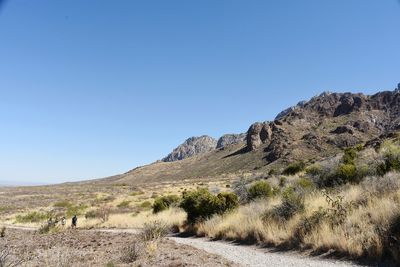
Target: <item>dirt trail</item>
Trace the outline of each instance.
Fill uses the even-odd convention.
[[[335,260],[318,257],[309,257],[301,255],[295,252],[272,252],[266,249],[257,248],[256,246],[243,246],[221,241],[210,241],[205,238],[185,238],[173,236],[168,237],[168,239],[180,244],[188,245],[201,250],[224,257],[224,258],[242,266],[263,267],[272,266],[276,267],[297,266],[307,266],[314,267],[318,266],[331,267],[348,267],[363,266],[352,262]],[[92,229],[86,231],[92,231],[118,233],[125,233],[136,234],[140,232],[140,229]],[[23,230],[36,230],[36,228],[11,225],[7,225],[6,227]]]

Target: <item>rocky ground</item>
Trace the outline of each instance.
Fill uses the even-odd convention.
[[[23,260],[22,266],[238,266],[219,256],[186,245],[178,244],[171,240],[163,239],[161,242],[153,243],[146,253],[142,253],[135,262],[126,262],[127,248],[137,241],[137,236],[131,233],[103,232],[80,230],[67,230],[62,232],[49,234],[40,234],[34,231],[30,231],[18,229],[7,229],[4,237],[0,238],[0,252],[9,251],[11,255],[7,258],[9,263],[15,262],[19,259]]]

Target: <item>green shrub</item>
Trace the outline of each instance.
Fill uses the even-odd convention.
[[[318,164],[314,164],[309,166],[305,169],[307,175],[313,176],[317,176],[322,174],[323,171],[321,166]]]
[[[195,191],[185,192],[181,201],[180,206],[187,214],[188,222],[193,223],[199,220],[210,218],[213,214],[221,214],[238,206],[238,198],[236,194],[232,193],[220,193],[216,196],[212,194],[206,189],[199,189]]]
[[[354,148],[346,148],[343,155],[342,160],[344,164],[349,164],[354,165],[354,161],[357,155],[357,150]]]
[[[174,195],[167,195],[169,196],[164,196],[156,198],[152,206],[154,214],[155,213],[157,213],[167,209],[172,205],[178,202],[179,202],[180,198],[178,196]]]
[[[400,171],[400,146],[395,143],[387,141],[382,145],[381,150],[382,155],[383,153],[383,158],[384,162],[380,165],[378,166],[377,171],[380,175],[383,175],[391,171]]]
[[[129,208],[131,201],[125,200],[121,202],[116,206],[119,208]]]
[[[287,168],[285,170],[284,168],[283,174],[288,175],[293,175],[304,170],[305,166],[304,162],[300,161],[298,162],[297,162],[289,164]]]
[[[85,213],[85,219],[92,219],[97,218],[98,214],[97,215],[97,211],[93,210],[91,210]]]
[[[82,215],[86,209],[88,207],[86,206],[81,204],[79,205],[72,205],[67,208],[66,215],[67,217],[71,217],[75,215]]]
[[[68,201],[66,200],[62,200],[64,201],[59,201],[53,204],[54,207],[61,208],[67,208],[73,205]]]
[[[304,189],[309,189],[309,190],[314,188],[314,183],[309,179],[304,178],[300,178],[296,183],[296,185]]]
[[[263,220],[269,220],[286,221],[293,217],[296,214],[304,211],[305,207],[304,200],[304,196],[296,192],[293,187],[287,187],[282,194],[282,203],[274,208],[263,215]]]
[[[145,201],[141,203],[139,207],[143,209],[151,209],[152,207],[152,205],[150,201]]]
[[[254,200],[258,198],[267,198],[272,196],[272,189],[269,183],[265,181],[258,181],[254,183],[248,188],[248,197],[250,200]]]
[[[48,215],[49,214],[41,212],[33,211],[35,212],[31,212],[25,215],[17,215],[16,218],[16,222],[19,223],[36,223],[44,221],[47,219]]]
[[[336,176],[340,179],[341,183],[345,183],[349,182],[353,183],[357,182],[359,177],[357,173],[357,169],[355,165],[353,164],[340,164],[337,170]]]
[[[219,198],[220,203],[219,212],[223,212],[227,211],[232,210],[239,206],[239,201],[238,197],[235,193],[229,192],[222,192],[217,195],[218,200]]]

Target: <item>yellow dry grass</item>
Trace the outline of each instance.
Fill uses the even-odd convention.
[[[387,230],[394,219],[400,215],[400,190],[379,195],[370,194],[366,197],[361,186],[348,186],[339,193],[346,203],[353,203],[354,208],[350,209],[344,223],[334,224],[328,219],[321,220],[312,230],[300,238],[300,244],[295,243],[299,241],[298,230],[305,218],[309,219],[317,211],[322,209],[327,210],[331,207],[321,193],[316,192],[307,196],[305,200],[305,211],[292,217],[288,221],[263,220],[263,215],[279,203],[279,199],[265,200],[247,204],[228,214],[215,216],[198,225],[198,235],[214,238],[243,241],[249,241],[276,246],[283,245],[306,247],[319,251],[325,251],[334,250],[356,258],[365,257],[380,259],[384,255],[385,246],[381,231]]]

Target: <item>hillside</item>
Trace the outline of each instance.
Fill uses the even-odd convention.
[[[171,181],[201,178],[215,178],[250,172],[267,172],[273,168],[279,168],[284,164],[300,160],[307,161],[316,161],[326,157],[335,155],[345,148],[359,144],[365,144],[384,135],[400,128],[400,97],[399,88],[393,91],[384,91],[370,96],[359,93],[324,93],[287,110],[274,121],[270,122],[258,122],[251,125],[246,133],[246,142],[236,143],[219,148],[211,149],[207,152],[192,155],[182,160],[170,162],[159,162],[134,169],[126,173],[112,178],[113,182],[136,184],[163,181]]]

